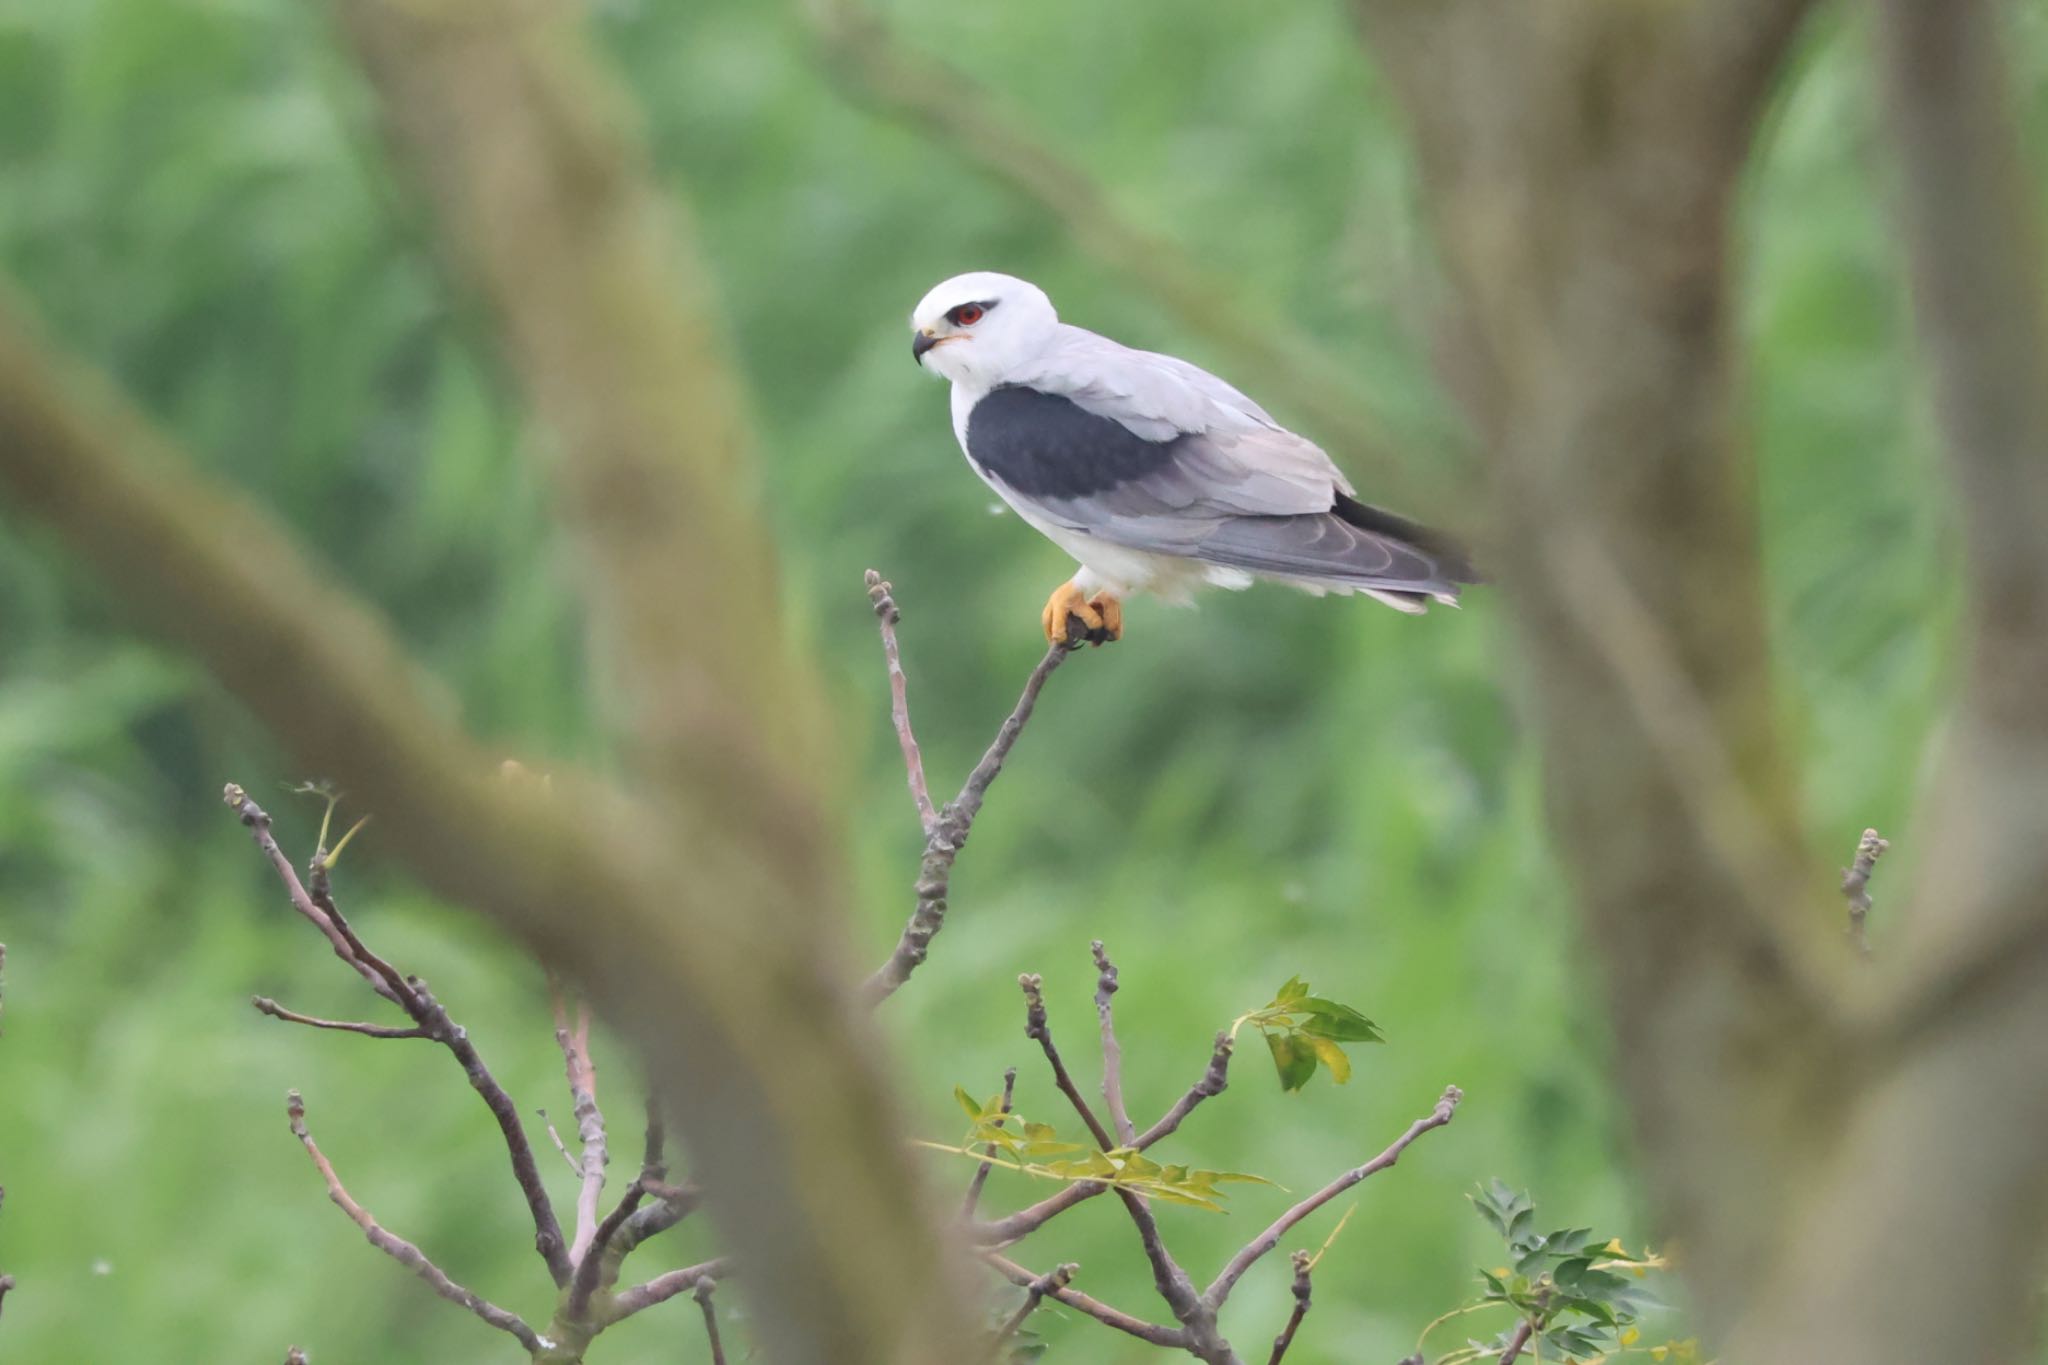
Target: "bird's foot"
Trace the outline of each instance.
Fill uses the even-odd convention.
[[[1049,644],[1078,648],[1083,643],[1098,645],[1122,638],[1121,600],[1107,593],[1099,593],[1091,599],[1069,581],[1053,592],[1042,613],[1042,625]]]

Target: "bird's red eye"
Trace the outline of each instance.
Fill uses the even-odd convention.
[[[954,308],[948,315],[950,320],[957,326],[971,326],[981,320],[985,311],[980,305],[970,303]]]

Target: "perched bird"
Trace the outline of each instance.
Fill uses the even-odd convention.
[[[1041,619],[1049,643],[1104,642],[1122,637],[1122,599],[1140,590],[1183,602],[1197,585],[1242,589],[1256,579],[1276,580],[1316,593],[1362,593],[1405,612],[1422,612],[1430,600],[1455,605],[1460,584],[1478,581],[1467,556],[1449,538],[1356,499],[1350,482],[1318,445],[1283,428],[1253,401],[1214,375],[1170,355],[1139,351],[1060,320],[1046,293],[1022,278],[978,271],[945,280],[920,300],[912,316],[912,354],[921,366],[951,381],[953,430],[971,466],[1011,508],[1080,563],[1080,570],[1050,596]]]

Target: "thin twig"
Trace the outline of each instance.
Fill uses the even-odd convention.
[[[337,1021],[301,1014],[280,1005],[273,999],[261,996],[252,996],[250,1004],[261,1013],[280,1020],[321,1029],[353,1033],[368,1037],[390,1039],[421,1038],[431,1037],[427,1030],[417,1026],[401,1028],[356,1021]]]
[[[1102,1150],[1111,1150],[1117,1145],[1110,1132],[1104,1127],[1080,1092],[1067,1069],[1050,1034],[1048,1015],[1043,997],[1041,976],[1033,972],[1019,975],[1018,982],[1027,1002],[1027,1036],[1038,1041],[1052,1071],[1057,1086],[1067,1098]]]
[[[866,582],[871,603],[879,624],[890,684],[892,721],[903,756],[909,786],[925,836],[930,839],[939,818],[930,797],[921,752],[911,725],[907,701],[907,679],[902,665],[895,627],[901,619],[901,612],[892,595],[892,586],[871,568],[866,573]]]
[[[0,1306],[4,1306],[4,1301],[7,1294],[15,1288],[15,1278],[10,1274],[0,1274]]]
[[[1144,1250],[1153,1269],[1156,1288],[1191,1333],[1206,1331],[1210,1324],[1196,1322],[1202,1303],[1189,1278],[1168,1252],[1154,1216],[1144,1198],[1120,1187],[1116,1191],[1139,1233]],[[1037,974],[1022,974],[1018,981],[1027,1003],[1027,1036],[1039,1042],[1058,1086],[1104,1151],[1118,1147],[1117,1138],[1102,1124],[1076,1086],[1052,1038],[1040,978]],[[1107,991],[1114,991],[1114,969],[1109,967],[1097,942],[1097,961],[1104,969],[1106,987],[1098,985],[1097,1006],[1104,1013],[1107,1036]],[[1121,1109],[1120,1084],[1115,1104]],[[1121,1126],[1128,1128],[1127,1117]]]
[[[1079,1268],[1077,1263],[1061,1263],[1052,1270],[1032,1281],[1028,1287],[1026,1299],[1003,1324],[995,1335],[987,1355],[987,1361],[999,1362],[1005,1345],[1046,1296],[1068,1285]]]
[[[222,798],[249,831],[256,844],[284,884],[294,909],[318,928],[329,941],[335,955],[357,972],[381,995],[395,1003],[401,1003],[399,994],[381,978],[374,968],[357,956],[331,918],[316,905],[299,877],[296,869],[279,847],[273,835],[271,817],[237,783],[227,783]]]
[[[1395,1164],[1405,1149],[1424,1133],[1449,1123],[1463,1094],[1457,1086],[1449,1086],[1430,1114],[1417,1120],[1385,1150],[1366,1163],[1339,1176],[1321,1190],[1293,1206],[1235,1256],[1202,1295],[1211,1311],[1220,1309],[1234,1287],[1249,1267],[1272,1249],[1291,1228],[1340,1193],[1372,1175]]]
[[[1525,1318],[1520,1322],[1497,1361],[1496,1365],[1512,1365],[1526,1345],[1534,1330],[1534,1322]]]
[[[915,889],[916,905],[889,959],[868,978],[864,992],[870,1005],[879,1003],[900,988],[927,956],[930,942],[944,926],[951,869],[991,786],[1030,717],[1046,681],[1071,653],[1065,645],[1051,645],[1027,680],[1019,700],[957,796],[940,811],[928,838]]]
[[[1842,890],[1849,907],[1849,935],[1861,956],[1869,957],[1871,952],[1866,932],[1866,919],[1872,905],[1868,884],[1877,862],[1889,848],[1889,842],[1881,837],[1875,829],[1866,829],[1860,838],[1852,864],[1843,873]]]
[[[699,1279],[693,1290],[693,1296],[700,1307],[712,1355],[712,1365],[727,1365],[712,1300],[716,1282],[710,1275]]]
[[[962,1219],[972,1219],[992,1167],[991,1161],[984,1161],[979,1165],[966,1193],[961,1213]],[[1005,1116],[1011,1112],[1016,1076],[1016,1067],[1006,1068],[999,1112]],[[986,1146],[985,1151],[991,1158],[998,1154],[998,1147],[992,1143]]]
[[[1068,1186],[1033,1205],[1005,1217],[975,1224],[968,1231],[975,1244],[989,1246],[1007,1245],[1021,1239],[1074,1206],[1106,1191],[1107,1186],[1098,1182],[1083,1182]],[[1233,1044],[1227,1033],[1218,1033],[1206,1073],[1157,1122],[1136,1137],[1132,1145],[1141,1152],[1172,1133],[1198,1104],[1225,1089]]]
[[[668,1272],[619,1293],[612,1300],[609,1321],[616,1322],[695,1288],[701,1280],[722,1278],[730,1269],[730,1257],[721,1257],[714,1260]]]
[[[1121,1051],[1114,1028],[1112,997],[1119,988],[1118,971],[1106,956],[1104,944],[1100,939],[1090,944],[1099,976],[1095,1000],[1100,1029],[1103,1060],[1102,1094],[1119,1144],[1129,1146],[1134,1141],[1135,1133],[1124,1100],[1121,1071]]]
[[[299,1139],[326,1185],[330,1199],[357,1224],[371,1244],[414,1272],[441,1296],[462,1306],[488,1324],[517,1338],[532,1353],[543,1350],[539,1337],[520,1317],[491,1303],[453,1281],[417,1247],[383,1228],[345,1189],[333,1167],[316,1144],[305,1121],[305,1108],[300,1094],[295,1089],[288,1094],[288,1117],[292,1132]]]
[[[1149,1323],[1067,1287],[1047,1289],[1046,1295],[1113,1328],[1158,1346],[1183,1349],[1188,1339],[1184,1329]],[[1027,1288],[1044,1278],[994,1252],[984,1251],[981,1256],[992,1267],[1014,1284]]]
[[[1210,1062],[1202,1077],[1170,1107],[1160,1119],[1134,1139],[1132,1145],[1141,1150],[1148,1148],[1176,1130],[1192,1110],[1204,1100],[1220,1093],[1227,1087],[1228,1069],[1234,1045],[1227,1033],[1219,1032],[1215,1038]]]
[[[1274,1342],[1267,1365],[1280,1365],[1311,1305],[1311,1269],[1314,1258],[1306,1251],[1298,1250],[1291,1255],[1295,1273],[1292,1287],[1294,1306],[1286,1325]]]
[[[583,1169],[580,1161],[567,1150],[565,1142],[545,1109],[536,1109],[536,1114],[542,1121],[546,1132],[552,1144],[561,1155],[573,1173],[580,1177]]]

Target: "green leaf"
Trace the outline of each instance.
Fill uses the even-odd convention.
[[[1265,1032],[1264,1036],[1275,1064],[1283,1091],[1291,1092],[1300,1090],[1314,1074],[1317,1066],[1317,1058],[1313,1049],[1291,1033],[1279,1032]]]
[[[1293,1008],[1309,1013],[1312,1017],[1301,1026],[1303,1032],[1340,1041],[1384,1042],[1384,1035],[1370,1020],[1351,1007],[1318,997],[1306,996],[1293,1002]]]
[[[964,1087],[956,1085],[953,1092],[955,1098],[970,1119],[980,1119],[984,1112],[982,1106],[971,1097]]]
[[[1297,976],[1290,978],[1276,993],[1271,1007],[1277,1007],[1289,1004],[1299,1000],[1308,995],[1310,987]]]
[[[1345,1084],[1350,1078],[1352,1069],[1350,1061],[1343,1048],[1330,1037],[1310,1036],[1305,1039],[1319,1062],[1330,1071],[1332,1079],[1336,1084]]]

